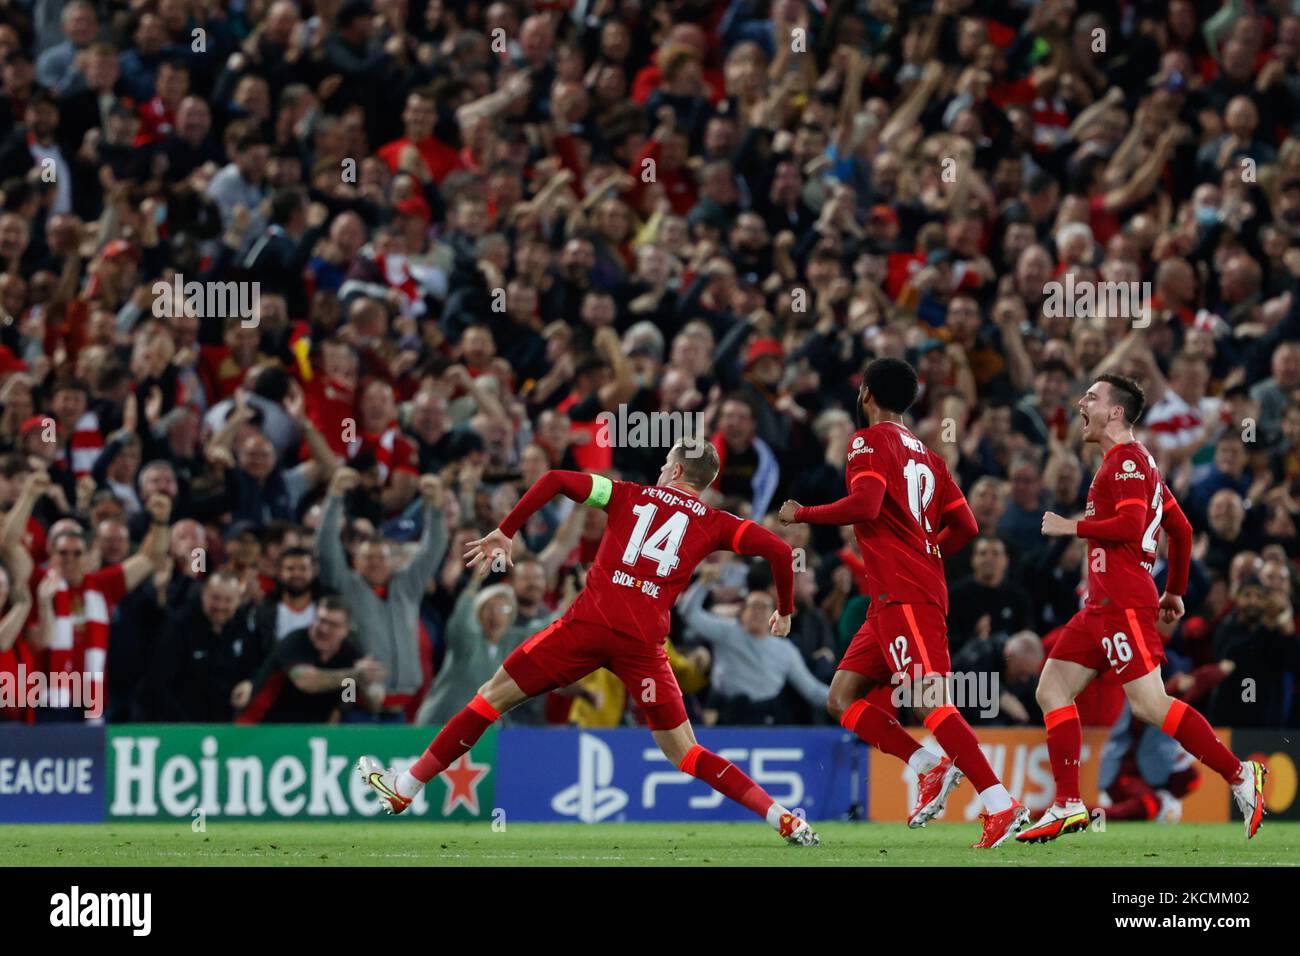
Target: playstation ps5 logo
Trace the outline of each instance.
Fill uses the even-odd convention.
[[[627,792],[611,785],[614,773],[614,760],[610,747],[597,737],[583,733],[579,737],[578,782],[555,795],[551,802],[552,809],[558,814],[574,817],[583,822],[592,823],[607,819],[623,810],[629,800]]]

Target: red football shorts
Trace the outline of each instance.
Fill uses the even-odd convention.
[[[572,684],[604,666],[613,672],[624,684],[631,700],[640,708],[651,730],[670,730],[682,724],[687,718],[681,692],[662,644],[654,645],[594,623],[561,618],[531,637],[506,658],[502,666],[524,693],[531,697]]]
[[[946,618],[939,606],[933,604],[873,603],[862,626],[854,636],[838,668],[858,673],[877,683],[891,683],[895,675],[916,677],[933,673],[947,675],[951,669],[947,637]]]
[[[1072,617],[1062,630],[1049,653],[1048,658],[1069,661],[1099,672],[1112,671],[1122,684],[1139,678],[1159,667],[1165,656],[1162,640],[1156,628],[1157,607],[1129,608],[1085,606]]]

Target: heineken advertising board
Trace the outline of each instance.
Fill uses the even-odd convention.
[[[361,755],[374,756],[386,765],[405,768],[421,755],[438,728],[391,725],[274,725],[250,726],[153,724],[108,727],[106,797],[107,817],[118,820],[189,819],[194,818],[244,820],[369,818],[382,812],[380,805],[354,769]],[[401,817],[413,819],[491,819],[496,787],[497,731],[491,728],[474,747],[428,786]]]

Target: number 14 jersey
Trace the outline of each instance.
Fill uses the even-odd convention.
[[[891,422],[882,422],[854,434],[849,442],[845,471],[846,486],[851,493],[860,481],[880,481],[886,489],[878,517],[853,526],[864,564],[872,601],[937,604],[947,613],[948,597],[943,561],[937,545],[943,513],[966,503],[964,496],[952,478],[945,462],[904,426]]]
[[[736,551],[750,521],[704,504],[695,496],[675,487],[644,486],[624,481],[612,481],[605,509],[609,518],[584,588],[566,616],[576,620],[592,622],[658,645],[668,636],[671,610],[679,594],[688,585],[698,564],[715,550]]]

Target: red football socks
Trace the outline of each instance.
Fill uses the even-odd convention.
[[[920,746],[903,728],[897,720],[885,711],[861,698],[848,707],[841,716],[841,725],[868,744],[907,763]]]
[[[978,740],[969,726],[954,707],[946,705],[931,712],[924,720],[925,725],[934,735],[939,744],[980,794],[1000,783],[979,746]]]
[[[490,725],[501,716],[482,696],[476,695],[465,708],[449,720],[421,757],[408,770],[414,778],[425,783],[456,761],[460,756],[469,751]]]
[[[1082,729],[1076,706],[1072,703],[1051,711],[1044,715],[1050,763],[1056,786],[1055,802],[1060,805],[1080,799],[1079,770],[1082,746]]]
[[[1179,742],[1187,751],[1230,783],[1240,783],[1242,763],[1217,737],[1206,718],[1181,700],[1173,700],[1161,727],[1164,732]]]
[[[766,817],[774,802],[768,794],[748,776],[731,762],[697,744],[687,752],[679,767],[681,771],[707,783],[714,789],[730,799],[739,803],[761,817]]]

